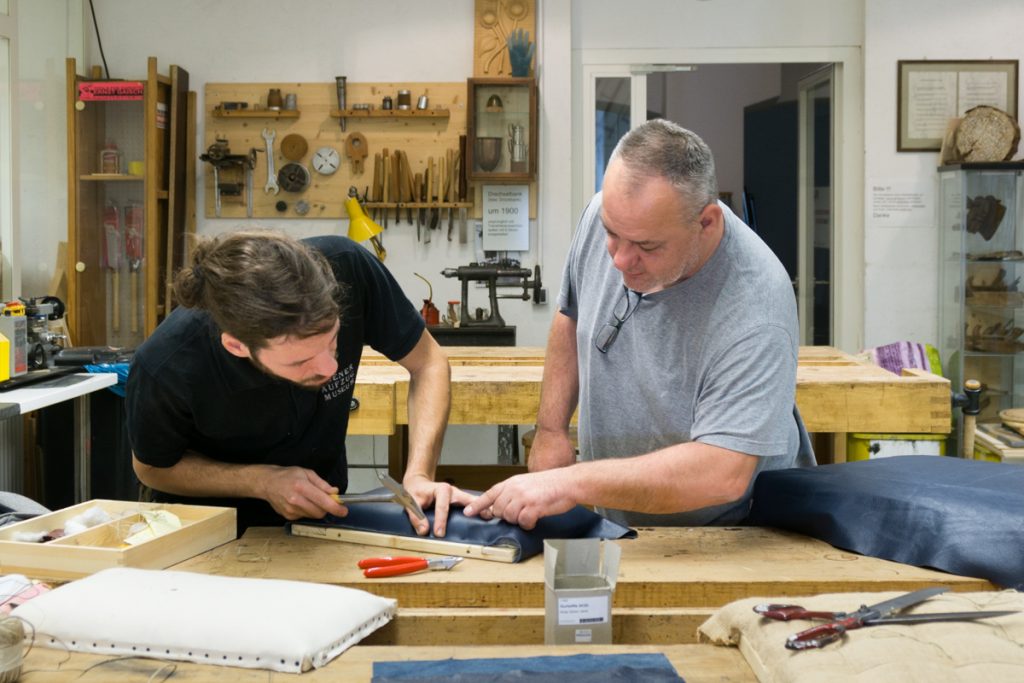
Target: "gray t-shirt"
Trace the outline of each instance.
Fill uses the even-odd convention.
[[[649,295],[624,290],[622,275],[611,263],[600,213],[602,198],[598,193],[583,214],[568,255],[559,298],[560,311],[576,321],[579,374],[579,444],[581,461],[639,455],[684,442],[697,441],[760,457],[757,471],[814,465],[813,452],[795,406],[798,330],[795,297],[788,275],[776,256],[726,205],[719,203],[725,217],[724,235],[714,254],[693,277]],[[735,524],[748,515],[750,488],[744,498],[735,503],[664,516],[602,509],[608,517],[630,525],[690,526]],[[595,335],[625,309],[624,296],[633,310],[606,354],[595,348]]]

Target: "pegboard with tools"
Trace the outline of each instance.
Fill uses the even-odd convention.
[[[443,208],[472,208],[473,197],[465,182],[460,184],[460,137],[466,134],[466,83],[355,83],[346,81],[325,83],[208,83],[205,88],[204,149],[199,152],[205,177],[205,216],[209,218],[348,218],[344,203],[353,185],[370,210],[407,213],[425,207]]]

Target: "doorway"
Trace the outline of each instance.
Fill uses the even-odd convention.
[[[599,185],[604,164],[625,119],[633,127],[654,116],[664,116],[698,132],[714,151],[723,198],[739,216],[765,202],[744,203],[746,175],[744,120],[748,108],[775,102],[788,111],[790,139],[784,157],[792,181],[786,195],[782,237],[769,237],[794,281],[801,312],[801,344],[833,345],[848,350],[860,349],[862,339],[863,303],[862,152],[862,115],[857,108],[863,86],[858,50],[845,48],[757,50],[756,58],[735,49],[735,61],[710,61],[711,56],[723,58],[723,50],[582,50],[573,66],[582,96],[583,125],[573,141],[584,164],[579,196],[573,196],[576,216]],[[780,160],[758,155],[770,171],[780,169]],[[829,78],[807,84],[805,80],[825,72]],[[808,162],[807,139],[818,154]],[[800,115],[807,101],[815,113]],[[802,296],[800,282],[808,284]]]

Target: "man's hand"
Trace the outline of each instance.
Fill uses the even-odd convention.
[[[528,530],[532,529],[540,518],[570,511],[577,503],[572,494],[571,478],[564,467],[552,470],[517,475],[497,484],[467,505],[463,511],[466,516],[478,515],[483,519],[499,518]]]
[[[332,496],[338,494],[338,489],[332,486],[311,470],[298,467],[285,467],[269,466],[261,482],[262,496],[279,514],[289,520],[304,518],[321,519],[328,513],[342,518],[348,514],[347,508],[336,501]]]
[[[549,431],[538,428],[535,433],[528,460],[528,468],[530,472],[537,472],[572,465],[576,459],[576,452],[568,433],[564,431]]]
[[[425,509],[434,506],[434,536],[439,537],[445,537],[450,506],[453,502],[460,505],[468,505],[474,497],[458,488],[444,482],[436,482],[423,475],[408,475],[403,482],[403,486],[420,504]],[[428,520],[420,520],[410,513],[408,517],[419,535],[427,535],[430,530]]]

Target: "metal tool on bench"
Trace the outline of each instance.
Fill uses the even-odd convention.
[[[386,474],[379,474],[378,478],[388,491],[384,493],[336,494],[332,497],[338,502],[344,505],[364,503],[387,502],[399,504],[419,519],[425,520],[426,516],[420,505],[402,485]]]
[[[498,310],[498,298],[528,300],[532,297],[535,303],[543,303],[545,298],[539,266],[535,266],[533,271],[520,267],[517,261],[503,260],[493,264],[483,263],[473,263],[455,268],[446,268],[440,273],[447,278],[458,277],[461,281],[461,303],[459,319],[461,327],[480,326],[505,327],[505,323]],[[490,311],[486,317],[475,317],[471,315],[468,298],[468,284],[473,281],[481,281],[486,283],[489,291]],[[501,287],[513,287],[522,289],[522,293],[498,295],[497,290]]]
[[[427,570],[437,570],[446,571],[451,569],[461,562],[463,558],[452,556],[436,558],[430,558],[410,556],[374,557],[361,559],[356,565],[363,571],[365,578],[382,578],[402,575]]]
[[[65,305],[62,300],[55,296],[45,296],[22,299],[25,303],[27,322],[28,364],[31,369],[52,368],[55,364],[55,357],[63,348],[68,338],[65,334],[53,331],[50,327],[50,322],[62,320],[65,313]]]
[[[787,638],[785,645],[787,649],[798,650],[819,648],[840,639],[847,631],[875,625],[892,624],[909,624],[942,621],[967,621],[1015,614],[1015,611],[994,611],[898,614],[905,609],[947,591],[948,587],[936,587],[916,591],[869,606],[862,606],[854,612],[809,611],[799,605],[783,604],[761,604],[753,608],[755,612],[766,618],[785,621],[797,619],[824,619],[830,622],[797,633]]]

